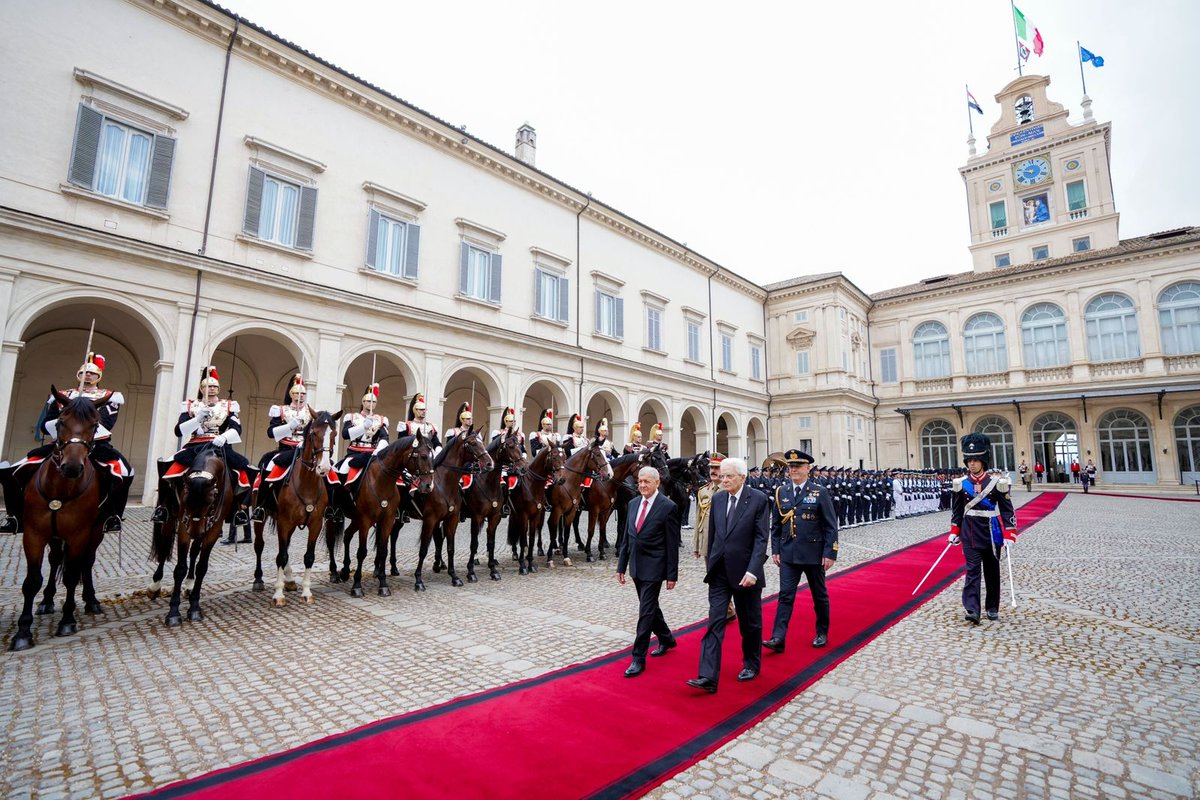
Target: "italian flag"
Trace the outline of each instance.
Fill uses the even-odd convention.
[[[1044,47],[1043,40],[1039,31],[1014,4],[1013,8],[1015,28],[1018,38],[1029,43],[1034,54],[1038,56],[1042,55]]]

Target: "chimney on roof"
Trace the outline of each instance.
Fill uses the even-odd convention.
[[[536,154],[536,130],[527,122],[517,129],[516,138],[515,157],[520,161],[532,167],[535,166]]]

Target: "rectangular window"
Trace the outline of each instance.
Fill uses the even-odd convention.
[[[623,338],[623,299],[597,289],[595,295],[595,332],[615,338]]]
[[[646,347],[658,351],[662,351],[662,310],[656,307],[646,306]]]
[[[1091,250],[1090,237],[1083,237],[1072,240],[1072,248],[1073,252],[1085,252]]]
[[[1032,257],[1034,261],[1045,260],[1049,258],[1049,247],[1045,245],[1040,246],[1034,246],[1032,249]]]
[[[733,336],[726,334],[720,334],[721,348],[721,370],[728,372],[733,372],[732,362],[733,342]]]
[[[808,322],[809,318],[809,314],[807,310],[800,310],[794,312],[793,319],[794,323],[803,323]]]
[[[845,308],[839,307],[838,312],[839,310],[839,319],[844,321],[846,318],[846,312]]]
[[[317,188],[304,186],[273,176],[255,167],[250,167],[249,177],[242,232],[259,239],[302,250],[312,250],[317,196]]]
[[[852,415],[846,415],[847,431],[853,431],[853,419]]]
[[[545,319],[563,322],[568,322],[569,299],[568,278],[559,274],[538,268],[535,272],[535,314]]]
[[[80,105],[77,120],[68,176],[70,182],[91,191],[129,203],[160,209],[166,209],[176,139],[154,134],[111,119],[87,105]]]
[[[1002,254],[998,254],[994,256],[995,267],[1000,268],[1010,266],[1011,262],[1010,256],[1007,252]]]
[[[418,263],[420,232],[420,226],[415,223],[394,219],[372,209],[370,215],[367,261],[368,267],[383,273],[416,280],[418,273]]]
[[[502,255],[473,246],[466,242],[460,242],[460,272],[459,293],[464,296],[492,303],[499,304],[501,297]]]
[[[863,422],[861,418],[857,419],[857,428],[858,432],[863,430]]]
[[[797,352],[797,374],[802,376],[809,374],[810,370],[809,355],[809,351],[806,350]]]
[[[811,453],[813,449],[812,440],[810,439],[800,439],[800,449],[805,452]]]
[[[843,370],[849,371],[849,354],[843,350],[842,355]]]
[[[881,383],[888,384],[892,384],[897,382],[897,352],[896,348],[885,348],[880,350],[880,371]]]
[[[751,377],[754,380],[762,380],[762,370],[761,366],[762,358],[762,350],[760,346],[752,344],[750,347]]]
[[[1007,227],[1007,220],[1006,205],[1004,201],[998,201],[990,204],[989,208],[991,227],[992,230],[1003,229]]]
[[[1068,211],[1078,211],[1086,208],[1087,204],[1085,186],[1085,182],[1081,180],[1066,184],[1066,188],[1068,207]]]
[[[812,429],[812,416],[805,416],[801,416],[797,418],[798,422],[798,427],[801,429]]]
[[[700,329],[700,323],[688,321],[686,325],[687,343],[687,359],[694,362],[701,362]]]

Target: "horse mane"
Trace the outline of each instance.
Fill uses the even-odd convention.
[[[493,461],[495,455],[499,452],[505,440],[505,434],[502,432],[492,438],[492,439],[488,444],[486,450],[489,456],[493,456]]]
[[[90,399],[81,396],[72,399],[62,407],[60,415],[67,415],[79,419],[85,423],[99,420],[99,412],[95,405]]]
[[[636,452],[627,453],[617,457],[610,462],[610,465],[615,468],[637,460],[640,454]]]
[[[453,437],[450,441],[435,457],[433,461],[433,468],[437,468],[443,464],[452,449],[460,448],[465,435],[460,433],[459,435]]]
[[[406,435],[396,439],[389,447],[394,447],[399,450],[402,450],[412,445],[416,438],[416,435]]]
[[[206,478],[192,477],[197,466],[203,467],[207,466],[207,461],[215,457],[225,467],[224,460],[214,446],[210,443],[198,452],[193,462],[193,472],[188,475],[186,486],[187,490],[186,503],[186,509],[196,515],[204,511],[206,507],[207,499],[205,489],[208,482]],[[217,477],[213,475],[214,485]]]

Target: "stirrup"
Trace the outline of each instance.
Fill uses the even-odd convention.
[[[158,504],[155,508],[151,518],[151,521],[155,523],[165,523],[168,519],[168,513],[166,507]]]
[[[16,535],[19,531],[19,527],[17,519],[11,515],[7,515],[0,523],[0,534],[11,534]]]
[[[118,532],[122,531],[122,521],[120,517],[116,515],[111,515],[105,522],[103,526],[103,533]]]
[[[247,525],[249,522],[249,517],[244,509],[239,508],[234,512],[233,519],[233,526]],[[234,539],[234,534],[230,534],[230,541]]]
[[[256,506],[250,516],[251,519],[256,522],[266,522],[266,516],[265,509],[260,506]]]

